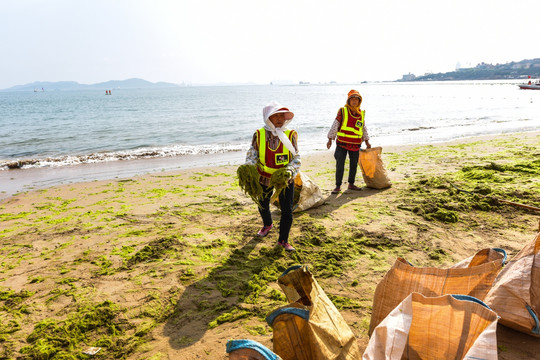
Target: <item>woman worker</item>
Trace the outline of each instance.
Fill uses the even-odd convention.
[[[350,165],[348,177],[348,190],[362,190],[354,184],[357,170],[359,156],[359,152],[362,142],[365,142],[368,149],[372,147],[369,142],[369,137],[365,123],[365,111],[360,109],[362,98],[357,90],[351,90],[348,94],[346,105],[339,110],[331,128],[327,136],[328,137],[327,148],[330,149],[332,142],[337,136],[336,145],[334,156],[336,160],[336,186],[332,193],[337,195],[341,190],[341,186],[344,173],[344,166],[347,154],[349,155],[349,159]]]
[[[279,202],[281,210],[281,214],[278,244],[288,251],[296,250],[289,243],[289,233],[293,219],[294,180],[301,164],[297,143],[297,131],[286,129],[287,125],[292,121],[294,114],[285,107],[276,102],[272,102],[263,108],[263,116],[265,125],[254,133],[252,144],[246,155],[246,164],[256,165],[259,175],[259,182],[262,187],[264,196],[259,211],[263,221],[263,226],[257,235],[264,238],[273,227],[273,223],[270,208],[270,201],[273,189],[270,185],[270,178],[275,171],[285,167],[289,176],[288,185],[279,195]]]

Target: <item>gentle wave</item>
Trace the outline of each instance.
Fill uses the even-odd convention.
[[[247,144],[219,144],[217,145],[204,145],[194,146],[180,145],[164,147],[142,148],[129,151],[105,152],[94,153],[86,155],[74,155],[21,160],[7,161],[0,162],[0,171],[6,170],[23,169],[46,167],[59,167],[71,165],[97,163],[104,162],[143,159],[192,155],[215,154],[241,151],[245,151],[249,148]]]

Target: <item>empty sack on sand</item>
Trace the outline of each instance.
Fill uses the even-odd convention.
[[[417,292],[426,296],[434,297],[449,294],[469,295],[481,300],[485,298],[492,285],[506,258],[506,253],[501,249],[482,249],[473,256],[459,263],[454,267],[443,269],[431,267],[415,267],[402,258],[398,258],[392,267],[385,275],[376,288],[374,295],[369,332],[370,336],[378,324],[402,301],[413,292]]]
[[[496,338],[497,320],[497,314],[486,305],[473,297],[461,295],[448,295],[437,297],[426,297],[418,293],[412,293],[399,304],[374,330],[363,356],[363,360],[442,359],[474,359],[497,360],[497,342]]]

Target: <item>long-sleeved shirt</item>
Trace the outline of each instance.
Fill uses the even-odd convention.
[[[287,165],[287,169],[291,171],[292,174],[291,181],[295,178],[300,168],[301,164],[301,160],[300,155],[298,151],[297,140],[297,134],[295,134],[292,139],[291,142],[295,149],[297,154],[291,160]],[[257,139],[257,132],[255,132],[253,137],[251,146],[248,150],[246,157],[246,164],[252,165],[256,165],[259,161],[259,153]],[[276,135],[275,137],[270,131],[266,131],[266,141],[271,148],[278,148],[280,140]],[[260,175],[259,182],[268,187],[271,179],[261,176]]]
[[[328,133],[327,137],[332,140],[335,140],[337,136],[337,132],[338,132],[341,126],[342,120],[342,113],[341,109],[340,109]],[[351,151],[359,151],[360,145],[342,143],[338,141],[336,145]],[[363,129],[362,142],[369,141],[369,136],[367,128],[364,120]],[[352,116],[350,113],[349,111],[349,115]]]

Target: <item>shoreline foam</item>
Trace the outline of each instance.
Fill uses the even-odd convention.
[[[180,170],[214,167],[225,165],[234,165],[241,164],[245,157],[245,151],[233,151],[229,152],[162,157],[145,158],[77,164],[58,167],[43,167],[24,169],[16,169],[0,171],[0,202],[18,193],[28,191],[43,189],[55,186],[83,182],[88,182],[130,177],[162,172],[181,171]],[[405,148],[426,145],[438,146],[493,139],[502,136],[508,136],[520,134],[527,136],[534,136],[540,134],[539,130],[529,132],[521,132],[464,137],[446,141],[384,146],[385,151],[401,151]],[[331,150],[321,149],[305,152],[303,157],[315,157],[328,153],[333,154],[333,146]],[[376,141],[372,138],[372,146],[379,146]]]

